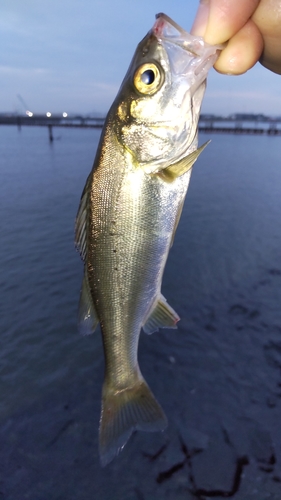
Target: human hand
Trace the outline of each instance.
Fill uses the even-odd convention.
[[[196,35],[203,36],[206,42],[213,44],[228,42],[226,47],[222,52],[215,65],[215,69],[221,73],[234,74],[241,74],[250,69],[259,59],[262,65],[274,72],[281,74],[281,0],[201,0],[191,32]]]

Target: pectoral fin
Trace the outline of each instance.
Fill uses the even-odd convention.
[[[82,288],[80,297],[78,319],[78,326],[80,334],[85,335],[92,334],[95,330],[99,322],[99,319],[96,312],[91,295],[89,286],[88,281],[87,275],[85,274],[82,285]]]
[[[157,175],[163,180],[169,183],[173,182],[174,180],[190,170],[193,165],[201,153],[209,143],[211,141],[208,141],[199,148],[177,162],[173,164],[158,172]]]
[[[152,308],[143,326],[144,333],[150,334],[154,332],[159,330],[160,327],[165,328],[177,328],[176,325],[180,318],[175,311],[167,302],[164,296],[160,294],[160,296]]]

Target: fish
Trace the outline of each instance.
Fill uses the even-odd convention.
[[[101,465],[107,465],[121,451],[134,431],[163,431],[167,425],[167,418],[143,377],[138,364],[138,343],[141,330],[150,335],[161,328],[175,328],[180,318],[161,293],[162,276],[180,218],[193,164],[206,145],[198,147],[198,120],[208,72],[219,55],[220,47],[207,44],[201,37],[192,36],[165,14],[159,13],[152,28],[138,45],[118,93],[106,117],[92,170],[89,175],[82,194],[76,220],[76,245],[84,262],[84,274],[79,305],[78,322],[81,335],[92,334],[100,323],[105,360],[105,365],[99,434],[99,449]]]

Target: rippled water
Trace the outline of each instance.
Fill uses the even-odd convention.
[[[140,355],[141,366],[170,419],[180,420],[185,411],[191,424],[205,430],[229,408],[239,418],[253,416],[259,402],[264,406],[258,412],[277,436],[281,358],[281,197],[280,137],[233,136],[216,134],[195,165],[183,213],[164,276],[163,293],[181,317],[178,334],[167,332],[141,338]],[[47,130],[43,128],[26,127],[19,131],[14,126],[0,128],[1,283],[0,328],[0,418],[2,423],[27,413],[32,424],[32,415],[54,395],[63,402],[66,393],[73,389],[73,398],[78,401],[89,382],[87,397],[95,406],[95,419],[89,418],[89,434],[96,436],[100,404],[103,358],[99,334],[86,338],[78,337],[76,325],[77,306],[82,275],[82,264],[74,246],[74,221],[84,183],[91,168],[99,136],[99,130],[55,129],[55,141],[49,145]],[[101,491],[107,491],[106,477],[98,474]],[[280,443],[276,443],[276,456],[280,457]],[[200,143],[205,142],[209,136],[201,134]]]
[[[1,171],[0,196],[2,208],[1,267],[1,351],[1,416],[9,414],[58,380],[64,379],[71,372],[72,367],[88,348],[76,332],[76,315],[82,267],[79,257],[74,248],[74,222],[80,197],[87,174],[91,167],[99,135],[98,131],[78,130],[55,130],[55,142],[49,145],[46,128],[23,128],[19,133],[15,127],[7,128],[1,127]]]

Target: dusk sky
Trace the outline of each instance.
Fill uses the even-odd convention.
[[[152,26],[157,12],[164,12],[189,32],[197,7],[197,0],[75,0],[1,0],[0,11],[1,52],[0,65],[0,111],[23,112],[23,106],[17,96],[20,94],[30,110],[34,112],[78,112],[83,114],[97,112],[106,113],[116,94],[138,43]],[[212,70],[208,80],[208,86],[202,109],[205,113],[226,114],[237,112],[259,112],[271,115],[281,115],[281,77],[270,72],[258,64],[244,76],[233,77],[221,75]]]

